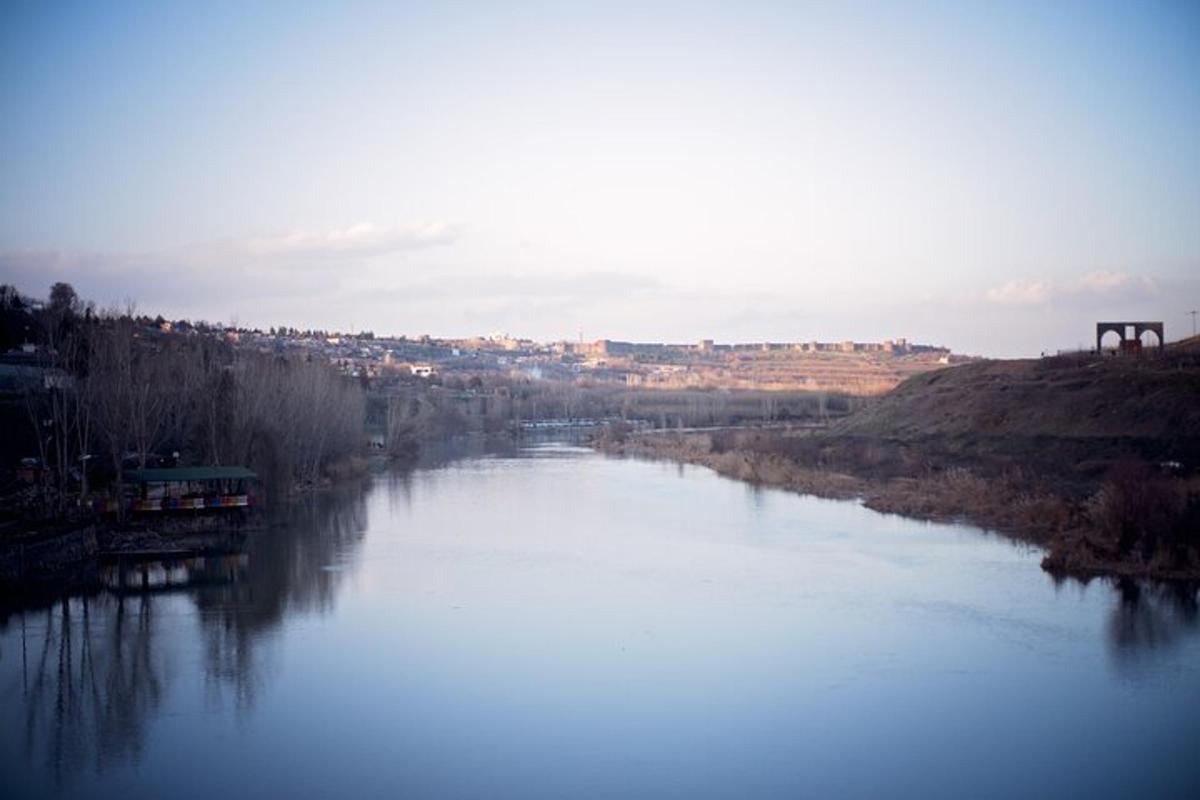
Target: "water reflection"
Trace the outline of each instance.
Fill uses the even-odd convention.
[[[346,573],[328,567],[351,561],[366,528],[365,485],[351,488],[309,496],[281,510],[270,531],[251,539],[247,551],[248,564],[242,579],[200,588],[192,598],[201,615],[206,684],[209,702],[219,706],[229,693],[236,707],[244,711],[253,705],[258,691],[269,678],[262,653],[264,643],[288,614],[325,613],[333,607],[337,586]]]
[[[251,536],[244,553],[215,557],[105,565],[99,573],[106,592],[61,601],[41,611],[20,611],[0,624],[2,678],[20,682],[0,684],[1,705],[21,715],[20,751],[23,763],[46,774],[56,790],[87,771],[102,772],[111,765],[138,762],[145,746],[147,722],[156,716],[176,674],[172,667],[189,643],[189,631],[179,628],[180,603],[191,604],[199,613],[199,634],[207,701],[218,708],[229,698],[240,712],[248,711],[270,678],[263,649],[287,616],[330,611],[345,572],[327,567],[352,560],[366,528],[365,486],[312,496],[280,510],[270,530]],[[19,647],[20,670],[12,668]]]
[[[683,786],[702,766],[714,769],[712,796],[731,796],[744,775],[790,791],[795,774],[821,774],[829,787],[873,788],[837,766],[839,755],[867,749],[883,762],[921,763],[927,745],[959,768],[962,789],[993,761],[960,733],[986,718],[1018,759],[1070,746],[1053,721],[1084,709],[1107,721],[1136,715],[1145,730],[1170,715],[1150,704],[1167,699],[1186,711],[1191,695],[1178,700],[1200,629],[1196,590],[1123,582],[1063,585],[1057,596],[1037,570],[1038,554],[971,530],[918,524],[833,501],[814,501],[717,479],[705,470],[601,459],[564,448],[519,451],[439,470],[465,453],[461,449],[425,454],[430,472],[378,475],[372,484],[314,495],[286,508],[236,556],[111,566],[101,572],[108,590],[0,619],[0,774],[17,776],[14,797],[56,792],[118,796],[122,785],[170,786],[182,748],[213,769],[261,770],[278,793],[295,793],[421,774],[415,789],[446,788],[468,772],[477,787],[571,786],[576,773],[593,775],[602,797]],[[329,731],[315,755],[289,728],[303,718],[318,718]],[[1043,714],[1030,720],[1012,712],[1038,691]],[[1022,794],[1002,768],[994,784]],[[1092,757],[1083,742],[1070,769]],[[207,785],[193,762],[194,794]],[[298,763],[271,767],[283,753]]]
[[[1115,598],[1108,620],[1107,633],[1110,649],[1119,667],[1127,673],[1138,671],[1158,652],[1175,648],[1185,636],[1195,636],[1200,620],[1200,611],[1197,600],[1199,590],[1194,586],[1174,584],[1149,584],[1128,579],[1119,579],[1113,586]]]
[[[238,553],[191,557],[179,559],[159,559],[123,560],[102,565],[98,571],[98,579],[101,587],[110,592],[118,594],[177,591],[204,585],[218,585],[236,582],[246,571],[249,561],[248,554]]]
[[[156,649],[155,596],[148,594],[134,600],[103,596],[62,602],[39,613],[21,613],[21,738],[26,764],[46,771],[56,789],[85,765],[101,771],[109,762],[137,761],[145,745],[145,720],[158,709],[166,684],[165,656]]]

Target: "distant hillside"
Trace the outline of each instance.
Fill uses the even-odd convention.
[[[1200,353],[1200,335],[1193,336],[1174,342],[1167,343],[1167,349],[1174,353]]]
[[[1047,548],[1043,567],[1058,575],[1147,577],[1200,581],[1200,353],[1174,348],[1157,356],[1100,358],[1085,355],[1037,360],[973,362],[910,377],[889,393],[867,403],[826,430],[733,428],[672,434],[610,435],[596,444],[607,451],[703,464],[733,478],[829,497],[860,497],[871,509],[928,519],[966,521],[1023,538]]]
[[[966,360],[943,351],[909,353],[812,351],[790,348],[774,350],[740,350],[651,360],[646,357],[607,359],[608,366],[620,370],[626,385],[669,389],[707,387],[735,390],[806,391],[837,393],[863,397],[883,394],[911,375],[942,369],[949,362]]]
[[[856,436],[911,438],[930,436],[989,435],[1025,437],[1132,437],[1163,440],[1200,437],[1200,358],[1180,349],[1161,357],[1088,359],[1070,358],[977,362],[910,377],[876,402],[837,424],[836,432]]]

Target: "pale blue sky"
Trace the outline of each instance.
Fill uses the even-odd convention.
[[[379,332],[463,335],[501,330],[541,338],[779,340],[907,337],[986,354],[1028,354],[1087,342],[1094,318],[1163,318],[1171,338],[1191,330],[1187,310],[1200,305],[1200,3],[672,4],[311,4],[63,4],[0,2],[0,279],[38,294],[61,278],[105,304],[133,298],[143,310],[253,324],[371,328]]]

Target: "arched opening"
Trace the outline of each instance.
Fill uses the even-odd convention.
[[[1152,348],[1157,348],[1161,347],[1162,343],[1157,332],[1151,329],[1146,329],[1141,332],[1138,338],[1143,349]]]
[[[1116,330],[1109,330],[1104,332],[1100,339],[1100,346],[1101,352],[1114,352],[1119,349],[1122,341],[1122,336]]]

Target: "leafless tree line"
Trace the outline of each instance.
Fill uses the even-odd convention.
[[[43,372],[42,380],[26,389],[26,408],[38,442],[39,455],[46,468],[48,503],[61,513],[71,504],[71,496],[88,496],[87,459],[103,458],[119,493],[127,468],[153,465],[155,455],[178,454],[183,463],[250,466],[278,488],[318,483],[327,465],[360,451],[363,441],[364,397],[359,384],[342,376],[328,363],[240,349],[213,337],[155,334],[130,313],[74,314],[48,318],[46,341],[53,360]]]

